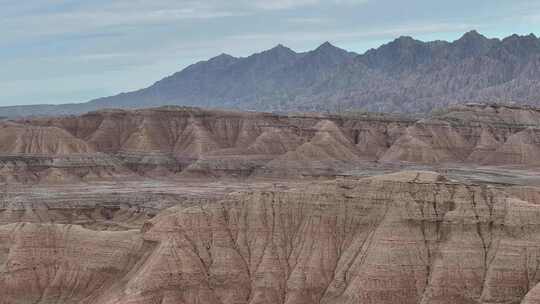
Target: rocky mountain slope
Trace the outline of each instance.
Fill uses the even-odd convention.
[[[7,223],[0,226],[0,304],[50,303],[134,304],[166,303],[251,304],[350,303],[438,303],[442,304],[495,303],[538,303],[539,265],[538,231],[540,213],[538,188],[498,187],[453,182],[434,172],[406,172],[354,180],[319,182],[306,186],[283,190],[278,189],[235,193],[223,199],[167,209],[138,229],[115,231],[90,230],[74,224],[32,223]]]
[[[326,43],[311,52],[297,53],[281,44],[272,49],[243,58],[223,54],[207,61],[199,62],[144,89],[95,100],[83,104],[4,107],[0,109],[0,116],[8,117],[34,115],[76,114],[103,108],[139,108],[163,105],[184,105],[206,107],[246,109],[262,111],[328,111],[337,112],[360,109],[372,111],[388,112],[428,113],[433,109],[471,102],[515,102],[519,104],[539,105],[540,95],[540,40],[533,35],[525,36],[513,35],[504,39],[489,39],[472,30],[456,41],[450,42],[440,41],[424,42],[408,37],[401,37],[389,43],[360,55],[348,52]]]
[[[231,176],[238,177],[261,176],[333,176],[350,171],[367,163],[378,165],[408,163],[431,165],[457,164],[525,167],[540,166],[540,110],[535,108],[494,105],[470,104],[451,108],[429,118],[418,120],[392,115],[370,114],[346,115],[279,115],[264,113],[206,110],[196,108],[166,107],[134,111],[120,110],[106,110],[75,116],[8,121],[0,123],[0,180],[8,182],[25,182],[111,179],[126,176],[175,176],[210,177]]]

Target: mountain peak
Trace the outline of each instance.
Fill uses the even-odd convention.
[[[334,54],[343,54],[350,53],[345,50],[335,46],[329,42],[326,42],[322,44],[313,51],[311,52],[315,53]]]
[[[308,64],[312,65],[317,64],[321,65],[326,66],[326,65],[333,66],[343,63],[355,57],[357,54],[345,50],[337,47],[333,45],[329,42],[325,42],[315,49],[303,54],[303,59],[301,60],[301,64]]]
[[[466,44],[468,45],[480,43],[484,43],[491,40],[487,38],[487,37],[481,34],[477,31],[475,30],[471,30],[463,35],[462,37],[455,41],[459,44]]]
[[[522,59],[522,60],[532,55],[538,55],[540,52],[540,41],[534,34],[526,35],[520,35],[514,34],[508,37],[507,37],[502,40],[501,46],[505,51],[510,53]]]
[[[329,42],[327,41],[325,42],[319,46],[316,50],[330,49],[334,49],[338,48],[336,47]]]
[[[428,45],[428,43],[412,38],[414,37],[406,36],[400,36],[400,37],[391,42],[387,44],[382,46],[380,49],[394,50],[394,51],[399,52],[408,52],[419,48]]]
[[[400,37],[394,40],[393,42],[398,43],[408,43],[419,42],[419,41],[410,36],[400,36]]]
[[[239,58],[237,58],[225,53],[223,53],[219,55],[208,60],[209,63],[220,64],[227,64],[234,61]]]
[[[528,35],[522,35],[514,34],[503,39],[503,43],[506,42],[513,42],[511,43],[518,41],[534,41],[539,39],[532,33]]]
[[[477,30],[471,30],[463,35],[460,39],[487,39],[484,35],[480,34]]]
[[[287,47],[282,44],[279,44],[277,45],[271,49],[269,50],[280,50],[293,51],[288,47]]]
[[[489,39],[475,30],[471,30],[463,35],[462,37],[452,43],[454,53],[458,58],[462,58],[484,54],[490,49],[497,43],[497,39]]]
[[[232,59],[236,58],[231,55],[225,53],[221,53],[221,54],[211,59],[220,59],[218,60],[227,59]]]
[[[287,47],[282,44],[279,44],[274,47],[268,50],[261,53],[262,54],[266,53],[268,54],[272,54],[291,55],[296,55],[297,53],[293,50],[288,47]]]
[[[400,37],[391,42],[387,44],[382,46],[381,48],[402,49],[406,49],[414,47],[424,43],[421,41],[417,40],[410,36],[400,36]]]

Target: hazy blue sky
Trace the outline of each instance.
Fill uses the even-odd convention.
[[[189,64],[224,52],[237,56],[244,56],[282,43],[298,51],[312,49],[327,40],[340,47],[359,52],[378,46],[400,35],[408,35],[424,40],[442,39],[454,40],[468,30],[475,29],[488,36],[503,37],[513,33],[524,34],[540,34],[540,1],[535,0],[267,0],[67,0],[0,0],[0,105],[79,102],[144,87],[165,76],[181,69]]]

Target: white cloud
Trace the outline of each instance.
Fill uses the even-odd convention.
[[[60,9],[54,10],[55,5],[65,2],[61,0],[49,0],[38,5],[27,5],[16,14],[9,14],[0,12],[0,24],[5,34],[15,38],[32,37],[38,37],[44,35],[55,35],[75,33],[86,33],[105,28],[120,26],[142,26],[152,24],[167,24],[185,20],[200,20],[240,16],[246,14],[244,12],[214,5],[212,0],[208,2],[192,1],[171,1],[163,0],[147,1],[137,0],[129,1],[123,0],[111,1],[106,4],[95,3],[96,5],[83,4],[67,10]],[[34,4],[39,1],[29,1]]]
[[[290,9],[307,6],[327,4],[334,5],[355,5],[365,3],[369,0],[273,0],[269,1],[259,0],[249,1],[254,7],[267,10],[277,10]]]
[[[99,31],[103,29],[110,30],[115,27],[128,26],[163,25],[176,23],[180,21],[203,21],[212,19],[255,15],[262,12],[272,10],[288,10],[297,8],[324,4],[339,5],[347,5],[363,3],[368,0],[231,0],[226,2],[221,0],[208,0],[204,1],[190,0],[155,0],[151,1],[141,0],[125,0],[85,2],[74,6],[62,7],[70,2],[65,0],[30,0],[25,4],[19,5],[14,2],[6,6],[17,8],[0,12],[0,25],[2,29],[5,41],[40,38],[49,35],[88,33]],[[303,21],[313,23],[316,19],[307,17]],[[4,0],[10,2],[13,0]]]
[[[21,4],[12,0],[5,0],[7,9],[0,13],[0,26],[6,38],[17,39],[27,37],[40,37],[46,35],[53,35],[85,33],[105,28],[124,26],[141,26],[155,24],[170,24],[184,20],[201,21],[219,18],[236,17],[258,14],[265,11],[298,9],[302,7],[326,5],[352,5],[364,3],[369,0],[231,0],[227,1],[219,0],[155,0],[151,1],[143,0],[132,0],[96,1],[82,2],[75,5],[69,5],[71,1],[63,0],[28,0]],[[305,22],[314,22],[315,19],[307,17]]]
[[[329,18],[315,17],[294,17],[286,19],[288,20],[286,21],[293,24],[308,25],[325,25],[331,23],[332,23],[333,19]]]
[[[274,10],[289,9],[309,5],[314,5],[320,2],[317,0],[274,0],[270,1],[251,1],[254,7],[267,10]]]

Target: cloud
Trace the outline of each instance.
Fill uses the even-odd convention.
[[[270,1],[258,0],[250,1],[254,7],[261,9],[268,10],[278,10],[291,9],[301,7],[327,4],[332,5],[354,5],[366,3],[369,0],[325,0],[327,1],[319,0],[274,0]]]
[[[332,23],[333,20],[329,18],[319,17],[291,17],[293,18],[288,18],[287,21],[288,22],[292,24],[307,25],[323,25],[327,24]]]
[[[73,33],[86,33],[102,29],[127,26],[140,26],[156,24],[164,25],[184,20],[202,20],[231,17],[236,17],[247,14],[245,12],[215,5],[212,1],[207,2],[193,1],[171,1],[161,0],[147,1],[135,0],[131,1],[119,0],[102,3],[98,0],[93,4],[85,4],[65,7],[69,1],[61,0],[49,0],[37,5],[41,1],[33,0],[28,0],[35,5],[28,4],[17,10],[12,10],[9,14],[5,12],[0,12],[0,25],[8,36],[15,37],[35,37],[45,35],[59,35]]]
[[[289,9],[304,6],[317,4],[320,1],[316,0],[274,0],[272,1],[252,1],[254,7],[261,9],[268,10],[276,10]]]
[[[364,3],[368,0],[235,0],[226,1],[218,0],[155,0],[151,1],[141,0],[100,0],[88,1],[56,0],[29,0],[20,5],[13,0],[3,0],[8,2],[7,6],[12,8],[0,12],[0,26],[3,32],[4,43],[8,44],[13,41],[37,39],[42,40],[48,36],[74,35],[79,34],[85,37],[94,33],[102,34],[112,31],[118,28],[137,27],[144,30],[143,26],[159,25],[163,26],[177,24],[181,22],[204,22],[216,19],[245,17],[254,16],[269,11],[291,10],[311,6],[331,5],[336,6]],[[302,21],[313,24],[323,22],[317,22],[316,18],[304,17],[299,17],[297,24]]]

